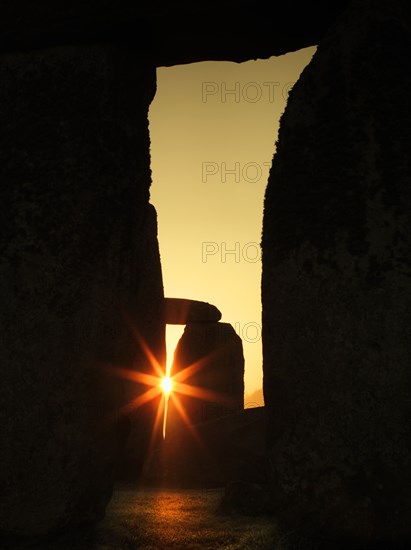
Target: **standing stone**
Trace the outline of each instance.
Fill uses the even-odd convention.
[[[243,413],[244,403],[244,359],[241,339],[229,323],[188,323],[176,347],[171,372],[175,383],[169,402],[166,438],[162,450],[162,459],[165,469],[164,482],[179,486],[190,487],[221,486],[229,479],[227,469],[231,467],[231,474],[241,468],[240,461],[233,458],[233,453],[239,454],[233,443],[237,438],[235,433],[235,419]]]
[[[181,394],[179,397],[192,424],[220,416],[225,413],[243,410],[244,404],[244,359],[241,339],[229,323],[188,323],[177,345],[174,355],[172,367],[172,375],[177,376],[177,380],[207,392],[207,396],[192,396]],[[188,378],[180,377],[180,373],[185,369],[191,374]],[[176,417],[175,411],[170,410],[170,416]],[[174,422],[170,417],[170,425]]]
[[[284,530],[302,527],[312,532],[317,539],[339,541],[362,541],[366,544],[381,543],[383,548],[393,548],[396,543],[411,543],[410,365],[411,361],[411,171],[409,159],[411,136],[411,75],[408,68],[411,51],[410,15],[408,3],[375,1],[357,1],[319,47],[315,57],[292,90],[281,127],[265,199],[263,235],[263,274],[262,285],[264,378],[272,491],[275,507]]]
[[[0,60],[1,241],[0,269],[1,367],[0,430],[0,531],[27,535],[44,533],[69,525],[91,522],[102,517],[112,491],[113,471],[121,437],[118,431],[120,410],[129,397],[128,383],[115,374],[116,367],[150,369],[134,333],[136,328],[161,358],[164,350],[164,319],[162,282],[153,244],[153,209],[148,205],[150,178],[149,140],[147,110],[155,91],[155,69],[141,66],[132,47],[83,45],[1,55]],[[157,280],[147,281],[143,273],[155,273]],[[147,257],[147,241],[152,258]]]
[[[139,261],[140,281],[131,300],[130,305],[135,312],[133,323],[133,329],[134,333],[132,343],[134,348],[138,343],[136,332],[141,336],[157,363],[165,373],[166,350],[165,345],[165,316],[163,283],[157,232],[157,215],[154,207],[149,203],[146,223],[140,237],[142,245]],[[123,480],[135,480],[140,478],[146,461],[150,459],[149,453],[155,435],[157,439],[161,436],[161,429],[154,433],[156,415],[162,396],[158,395],[143,405],[130,410],[122,419],[122,425],[127,434],[127,440],[123,440],[123,450],[120,454],[117,463],[116,478]],[[141,347],[137,345],[135,360],[131,370],[135,370],[152,375],[159,376],[156,367]],[[150,390],[153,387],[133,382],[126,385],[125,399],[126,403],[131,403],[139,396]]]

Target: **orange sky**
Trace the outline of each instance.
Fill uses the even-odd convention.
[[[243,340],[245,363],[245,393],[250,393],[262,386],[261,299],[260,295],[261,263],[260,247],[264,193],[278,132],[279,119],[285,108],[287,93],[315,52],[315,46],[279,57],[242,63],[226,62],[204,62],[157,69],[157,92],[149,111],[152,175],[151,200],[158,212],[159,240],[165,296],[202,300],[216,305],[222,313],[222,321],[231,323]],[[167,326],[168,363],[172,360],[174,348],[184,327]]]

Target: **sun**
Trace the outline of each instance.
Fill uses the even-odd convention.
[[[170,376],[164,376],[161,381],[161,386],[163,393],[167,396],[169,396],[173,388],[173,384],[172,380]]]
[[[152,374],[140,371],[107,364],[106,365],[98,364],[99,367],[126,380],[147,386],[147,390],[142,393],[138,393],[135,398],[123,405],[120,410],[116,410],[110,421],[117,422],[119,416],[127,415],[138,408],[161,396],[153,427],[150,444],[150,449],[156,435],[163,416],[163,440],[166,436],[167,418],[170,398],[176,410],[192,433],[197,438],[196,432],[179,397],[185,395],[205,401],[218,402],[226,402],[227,397],[211,390],[187,383],[188,379],[205,367],[215,352],[196,361],[172,376],[168,369],[164,370],[149,347],[136,329],[126,316],[126,320],[152,368]]]

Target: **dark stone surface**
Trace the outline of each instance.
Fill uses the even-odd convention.
[[[0,531],[21,534],[41,534],[72,524],[88,523],[102,517],[112,489],[113,470],[121,438],[115,419],[129,392],[127,384],[110,370],[118,366],[148,368],[130,327],[130,320],[157,351],[164,354],[163,294],[154,236],[148,237],[154,212],[148,207],[150,177],[147,109],[155,91],[155,70],[135,63],[135,52],[126,47],[84,45],[1,56],[0,63],[1,236],[0,245],[1,390],[0,409]],[[146,272],[156,273],[157,281],[145,281]]]
[[[187,384],[203,390],[203,394],[198,396],[180,395],[180,399],[186,410],[191,423],[212,419],[225,413],[243,410],[244,404],[244,361],[242,341],[233,328],[229,323],[188,323],[179,341],[175,350],[171,372],[177,382]],[[170,403],[170,429],[173,429],[173,421],[177,422],[179,417],[171,400]]]
[[[188,323],[176,347],[171,373],[174,381],[174,388],[169,400],[166,437],[165,445],[158,445],[157,453],[147,465],[145,479],[154,483],[159,481],[176,486],[220,486],[236,476],[250,474],[253,479],[262,462],[261,452],[264,423],[261,418],[256,419],[244,416],[244,359],[241,339],[229,323]]]
[[[244,0],[234,3],[227,1],[200,3],[178,3],[162,5],[124,0],[113,2],[106,0],[73,0],[69,2],[40,0],[34,3],[28,0],[7,0],[0,4],[0,51],[8,51],[60,44],[87,43],[126,43],[135,46],[135,56],[158,66],[210,60],[223,60],[242,61],[279,55],[302,48],[318,44],[330,24],[348,4],[348,0],[337,0],[332,3],[316,3],[295,0],[291,2],[274,2],[269,13],[265,4],[248,2]],[[296,17],[304,23],[296,25]]]
[[[145,225],[140,234],[141,249],[138,267],[140,282],[132,298],[134,311],[133,330],[138,333],[154,356],[158,365],[165,371],[165,326],[163,285],[158,242],[157,237],[157,215],[154,207],[150,203]],[[149,457],[150,447],[157,438],[161,437],[161,429],[155,433],[154,426],[157,411],[161,397],[159,395],[143,405],[135,408],[131,407],[129,413],[122,418],[122,428],[127,436],[123,440],[122,450],[119,454],[116,466],[115,479],[120,480],[137,480],[141,475],[146,461]],[[130,370],[136,370],[158,377],[158,372],[152,361],[134,338],[136,356]],[[125,399],[126,403],[131,403],[137,398],[146,392],[151,390],[152,386],[133,382],[126,385]]]
[[[268,485],[253,483],[242,480],[236,480],[227,484],[224,489],[224,493],[221,502],[221,509],[224,513],[231,514],[237,514],[255,516],[263,514],[270,514],[273,512],[271,502],[271,497]]]
[[[291,530],[298,526],[353,541],[392,547],[397,543],[411,543],[410,399],[411,325],[411,173],[409,155],[411,136],[411,112],[408,106],[411,89],[411,77],[407,68],[411,54],[410,11],[406,1],[381,2],[359,2],[320,45],[313,59],[293,89],[280,128],[279,138],[266,192],[263,231],[263,276],[262,280],[264,384],[268,429],[268,443],[273,495],[282,526]]]
[[[216,306],[205,302],[194,300],[178,298],[165,298],[165,320],[167,324],[184,324],[196,322],[216,322],[220,321],[222,315]]]
[[[266,432],[264,412],[264,407],[239,411],[232,414],[224,414],[211,420],[197,423],[189,428],[184,425],[174,430],[170,419],[165,440],[160,442],[147,463],[142,481],[145,485],[152,486],[183,488],[199,488],[222,487],[226,484],[240,479],[247,483],[268,484],[268,472],[266,456],[265,436]]]

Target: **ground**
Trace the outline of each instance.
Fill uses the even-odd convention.
[[[69,532],[53,540],[15,543],[7,550],[158,550],[283,550],[278,536],[273,518],[267,517],[253,517],[223,514],[218,508],[223,494],[223,489],[185,490],[139,489],[129,486],[122,486],[117,488],[108,507],[105,519],[99,523],[95,531]]]

